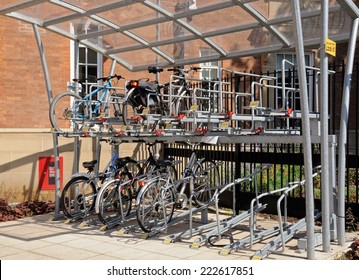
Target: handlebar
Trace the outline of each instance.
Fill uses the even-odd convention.
[[[163,72],[163,68],[153,66],[149,66],[148,68],[148,72],[154,74],[158,73]]]
[[[126,79],[120,75],[115,74],[115,75],[104,77],[97,78],[96,80],[99,81],[99,80],[105,82],[110,80],[114,78],[117,78],[117,80],[124,79]]]
[[[114,78],[117,78],[117,80],[124,79],[126,79],[120,75],[115,74],[115,75],[105,77],[101,77],[96,79],[97,81],[101,81],[105,82],[110,80]],[[76,79],[72,79],[72,81],[77,82],[81,84],[88,81],[90,80],[86,78],[84,79],[82,79],[74,78]]]
[[[198,72],[199,71],[203,68],[195,66],[191,66],[188,68],[182,68],[178,67],[168,68],[167,71],[178,72],[182,73],[182,74],[191,72],[192,71]]]

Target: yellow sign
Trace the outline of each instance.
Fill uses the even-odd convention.
[[[325,44],[325,52],[330,55],[335,57],[336,55],[336,42],[331,40],[327,38]]]
[[[197,105],[193,105],[190,107],[190,111],[195,111],[199,108],[198,107]]]

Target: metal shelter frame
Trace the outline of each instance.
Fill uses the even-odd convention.
[[[187,5],[174,7],[166,3],[173,1],[150,0],[114,0],[94,1],[64,0],[22,0],[0,7],[0,14],[32,24],[39,50],[45,78],[49,104],[54,97],[44,49],[40,37],[39,28],[44,28],[84,45],[112,59],[111,75],[117,62],[132,71],[143,71],[150,65],[165,66],[190,64],[256,55],[289,49],[296,49],[301,98],[303,136],[262,136],[214,135],[220,143],[302,143],[304,147],[306,190],[307,259],[314,259],[314,207],[311,152],[311,143],[321,143],[323,188],[322,192],[323,250],[329,251],[332,234],[337,234],[339,244],[344,246],[345,226],[345,194],[344,189],[345,167],[345,152],[348,118],[350,83],[359,19],[359,9],[351,0],[321,1],[321,5],[311,5],[309,1],[291,0],[288,10],[282,15],[266,17],[262,6],[265,1],[259,0],[224,0],[196,1],[192,0],[178,1]],[[339,144],[339,163],[338,188],[335,176],[328,176],[335,173],[335,148],[337,140],[334,135],[328,135],[328,111],[327,100],[328,76],[327,55],[324,51],[325,41],[328,37],[337,42],[349,40],[348,61],[345,76]],[[310,135],[310,129],[305,69],[304,50],[305,46],[320,46],[321,52],[321,128],[320,137]],[[269,39],[256,46],[251,45],[249,41],[241,46],[227,45],[225,37],[242,33],[258,32],[264,32]],[[225,26],[217,26],[207,30],[203,27],[207,23],[205,18],[215,12],[221,15],[221,11],[225,12],[229,9],[236,10],[240,16],[231,21]],[[53,132],[53,139],[56,174],[56,205],[55,214],[59,214],[60,181],[58,139],[58,134]],[[188,48],[184,49],[184,45],[194,41],[213,50],[209,56],[202,57],[190,54]],[[332,31],[328,25],[329,15],[335,15],[344,13],[348,18],[340,30]],[[178,27],[182,32],[162,38],[157,30],[165,24]],[[311,19],[321,19],[320,30],[309,36],[305,32]],[[74,136],[75,165],[78,169],[79,136]],[[175,45],[179,46],[185,54],[179,56],[170,52]],[[142,9],[144,15],[131,14],[131,8]],[[168,142],[178,140],[181,136],[163,136]],[[150,58],[134,60],[140,52]],[[127,15],[128,22],[119,20],[118,14]],[[337,192],[337,202],[338,208],[334,210],[334,192]],[[285,32],[285,25],[292,27],[291,32]],[[195,24],[195,19],[202,20],[204,25]],[[75,65],[78,65],[78,54],[75,54]],[[153,36],[142,36],[149,33]],[[241,18],[247,18],[242,23]]]

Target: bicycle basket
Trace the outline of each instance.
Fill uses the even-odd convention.
[[[141,81],[131,81],[127,86],[128,91],[129,90],[135,87],[135,88],[132,94],[129,99],[129,104],[134,107],[138,107],[141,105],[145,107],[152,106],[157,106],[159,102],[157,94],[158,94],[157,87],[157,85],[153,83],[149,82]]]

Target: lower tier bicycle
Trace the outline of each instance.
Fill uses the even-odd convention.
[[[138,224],[144,232],[151,232],[153,228],[160,226],[165,226],[171,221],[175,208],[185,208],[188,202],[188,198],[186,193],[190,193],[190,199],[194,201],[199,207],[206,206],[212,199],[219,189],[216,188],[220,185],[219,166],[221,164],[207,159],[198,159],[194,148],[201,143],[191,143],[187,142],[185,143],[192,146],[192,154],[185,168],[181,179],[174,182],[168,177],[164,176],[158,176],[147,183],[138,194],[136,202],[136,215]]]
[[[87,169],[87,173],[78,173],[71,175],[73,176],[65,186],[61,194],[60,202],[61,204],[61,208],[65,216],[69,219],[75,219],[77,220],[82,219],[90,214],[94,209],[97,194],[102,185],[109,181],[110,179],[115,177],[124,168],[133,174],[139,173],[141,169],[140,165],[134,160],[129,157],[118,158],[118,153],[114,153],[102,172],[99,173],[95,172],[96,166],[98,164],[97,160],[82,163],[83,167]],[[114,145],[118,142],[109,140],[110,145]],[[102,141],[108,141],[108,140],[102,139]]]

